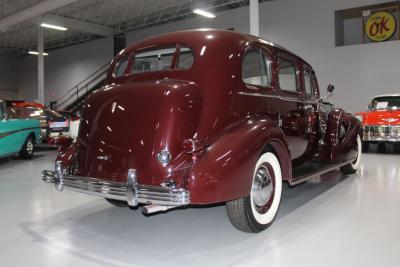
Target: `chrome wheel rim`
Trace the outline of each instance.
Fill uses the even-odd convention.
[[[28,154],[32,154],[33,152],[34,146],[32,141],[30,137],[27,141],[26,149],[28,153]]]
[[[252,190],[252,196],[253,202],[256,208],[259,213],[264,213],[268,210],[271,205],[274,193],[274,178],[273,171],[269,168],[267,164],[262,164],[258,169],[255,174],[253,181]]]

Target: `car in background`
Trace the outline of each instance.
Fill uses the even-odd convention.
[[[378,144],[378,151],[383,152],[386,148],[386,144],[394,144],[395,150],[400,150],[400,94],[392,94],[388,95],[379,95],[374,97],[368,107],[368,111],[356,113],[357,118],[362,122],[363,128],[363,146],[364,152],[368,150],[370,144]]]
[[[28,113],[24,112],[20,110],[16,110],[8,105],[7,102],[0,100],[0,157],[4,157],[18,153],[21,158],[29,159],[33,157],[34,151],[34,144],[38,143],[40,138],[40,124],[38,120],[29,118]]]
[[[52,110],[45,108],[45,106],[39,103],[34,102],[20,101],[6,101],[14,110],[25,110],[29,113],[29,117],[40,121],[41,133],[41,142],[47,142],[50,138],[67,133],[69,132],[70,120],[68,115],[64,115]]]

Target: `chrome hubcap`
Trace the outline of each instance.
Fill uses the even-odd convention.
[[[33,145],[33,143],[31,139],[28,139],[27,142],[27,152],[30,154],[34,153],[33,152],[33,148],[34,150]]]
[[[258,207],[262,207],[266,205],[269,201],[273,193],[273,186],[272,177],[269,170],[266,166],[262,165],[263,166],[260,166],[255,175],[252,188],[252,196],[254,204]]]

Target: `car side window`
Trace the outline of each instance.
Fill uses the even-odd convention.
[[[115,77],[119,77],[124,75],[126,71],[129,61],[129,56],[126,56],[124,57],[118,61],[116,65],[115,64],[114,75]]]
[[[242,78],[243,82],[247,84],[266,87],[271,85],[270,61],[264,52],[260,49],[252,49],[246,53],[243,59],[242,64]]]
[[[188,69],[193,65],[194,59],[193,51],[189,48],[185,47],[180,47],[179,50],[179,56],[178,60],[176,64],[176,69],[185,70],[183,69]]]
[[[317,79],[315,73],[313,72],[311,76],[311,82],[313,90],[313,96],[316,98],[320,97],[319,96],[319,89]]]
[[[306,98],[311,98],[315,95],[314,90],[314,88],[312,78],[312,73],[310,70],[306,69],[304,72],[304,84],[305,94]]]
[[[298,90],[297,85],[296,64],[290,60],[287,59],[282,57],[278,57],[278,79],[281,90],[292,92],[297,92]]]
[[[0,102],[0,120],[1,120],[5,118],[5,104]]]

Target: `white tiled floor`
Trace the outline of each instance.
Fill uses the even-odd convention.
[[[338,172],[332,172],[322,177],[320,182],[306,183],[293,188],[285,187],[278,217],[270,228],[259,234],[248,234],[237,231],[230,225],[224,206],[184,209],[145,218],[139,210],[113,207],[102,199],[72,192],[57,193],[52,186],[41,183],[40,170],[53,167],[55,151],[42,151],[32,161],[12,160],[0,160],[0,266],[221,266],[365,266],[400,266],[400,154],[364,154],[362,169],[359,174],[347,177]]]

